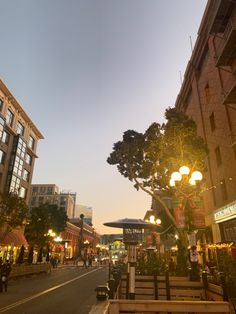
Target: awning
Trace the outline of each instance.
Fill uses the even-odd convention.
[[[20,246],[25,245],[23,246],[28,246],[28,243],[24,236],[22,232],[18,230],[13,230],[7,234],[3,239],[1,242],[1,245],[9,245]]]

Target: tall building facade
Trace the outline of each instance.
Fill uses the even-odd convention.
[[[228,0],[209,0],[206,7],[200,26],[197,40],[185,73],[183,83],[175,104],[177,108],[184,112],[196,122],[198,128],[198,132],[203,138],[208,145],[209,153],[207,160],[207,166],[208,170],[204,175],[206,182],[202,194],[204,201],[206,224],[212,228],[214,242],[231,241],[236,241],[236,75],[236,2]]]
[[[19,196],[25,199],[26,203],[29,204],[29,199],[30,195],[29,191],[31,184],[35,160],[38,157],[36,153],[38,140],[43,139],[44,137],[23,109],[19,103],[9,90],[2,80],[0,80],[0,192],[7,192],[12,191],[18,193]]]
[[[60,190],[58,186],[54,184],[32,184],[30,202],[30,207],[36,207],[42,204],[48,203],[49,204],[55,204],[59,207],[65,210],[68,216],[68,218],[73,218],[74,216],[75,211],[76,193],[70,193],[60,192]]]

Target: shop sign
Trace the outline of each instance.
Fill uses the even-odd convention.
[[[142,229],[125,228],[123,230],[123,242],[129,244],[134,244],[140,242],[142,242]]]
[[[214,213],[214,217],[216,222],[220,222],[231,216],[236,215],[236,202],[235,202],[233,203],[232,203],[227,206],[223,207],[219,210],[218,210]]]

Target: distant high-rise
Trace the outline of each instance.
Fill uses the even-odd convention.
[[[32,187],[30,201],[30,206],[32,207],[36,207],[42,204],[48,203],[49,204],[54,204],[61,208],[65,210],[68,216],[68,218],[74,218],[75,208],[76,197],[76,193],[70,193],[60,192],[59,188],[57,185],[53,184],[32,184]]]
[[[36,152],[38,140],[43,139],[43,136],[35,125],[9,90],[1,79],[0,81],[0,192],[11,191],[18,193],[19,196],[25,199],[25,200],[28,205],[30,196],[29,189],[31,184],[35,160],[37,156]]]

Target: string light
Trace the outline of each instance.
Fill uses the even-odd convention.
[[[230,243],[224,243],[212,244],[208,244],[207,247],[210,248],[217,248],[221,249],[226,248],[230,248],[235,244],[232,242]]]
[[[221,185],[223,184],[222,179],[220,182],[210,187],[205,187],[199,192],[201,193],[205,193],[203,192],[209,191],[213,189],[215,189]],[[228,180],[231,182],[234,180],[232,176],[227,179]]]

